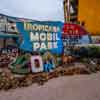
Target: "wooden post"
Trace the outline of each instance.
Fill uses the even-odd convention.
[[[70,22],[70,0],[64,0],[63,4],[64,8],[64,19],[65,23]]]

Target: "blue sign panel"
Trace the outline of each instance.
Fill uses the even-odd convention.
[[[39,22],[41,21],[35,21],[33,22],[18,22],[16,23],[18,31],[20,32],[23,38],[23,40],[21,44],[20,43],[20,48],[26,51],[40,51],[38,52],[49,50],[53,53],[58,53],[58,54],[62,53],[63,46],[62,43],[61,34],[62,36],[62,31],[63,23],[59,22],[55,22],[43,21]]]

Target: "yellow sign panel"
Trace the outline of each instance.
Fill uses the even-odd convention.
[[[100,0],[79,0],[79,5],[78,10],[79,8],[78,16],[78,20],[82,22],[82,21],[85,22],[85,26],[88,31],[92,33],[92,35],[100,35]]]

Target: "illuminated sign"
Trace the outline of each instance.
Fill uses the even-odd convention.
[[[36,21],[32,22],[19,22],[17,23],[17,27],[18,31],[22,34],[23,38],[23,40],[20,46],[20,48],[21,48],[28,51],[39,51],[50,50],[52,52],[57,53],[61,53],[62,51],[62,43],[61,36],[62,28],[63,24],[60,22],[43,22]]]

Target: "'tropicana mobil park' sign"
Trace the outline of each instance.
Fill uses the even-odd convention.
[[[55,22],[43,21],[34,21],[32,22],[18,22],[16,23],[18,31],[22,34],[23,40],[21,44],[20,43],[20,48],[25,50],[28,51],[40,51],[49,50],[54,53],[58,53],[58,54],[62,53],[63,46],[62,43],[62,39],[61,39],[63,23],[59,22]]]

